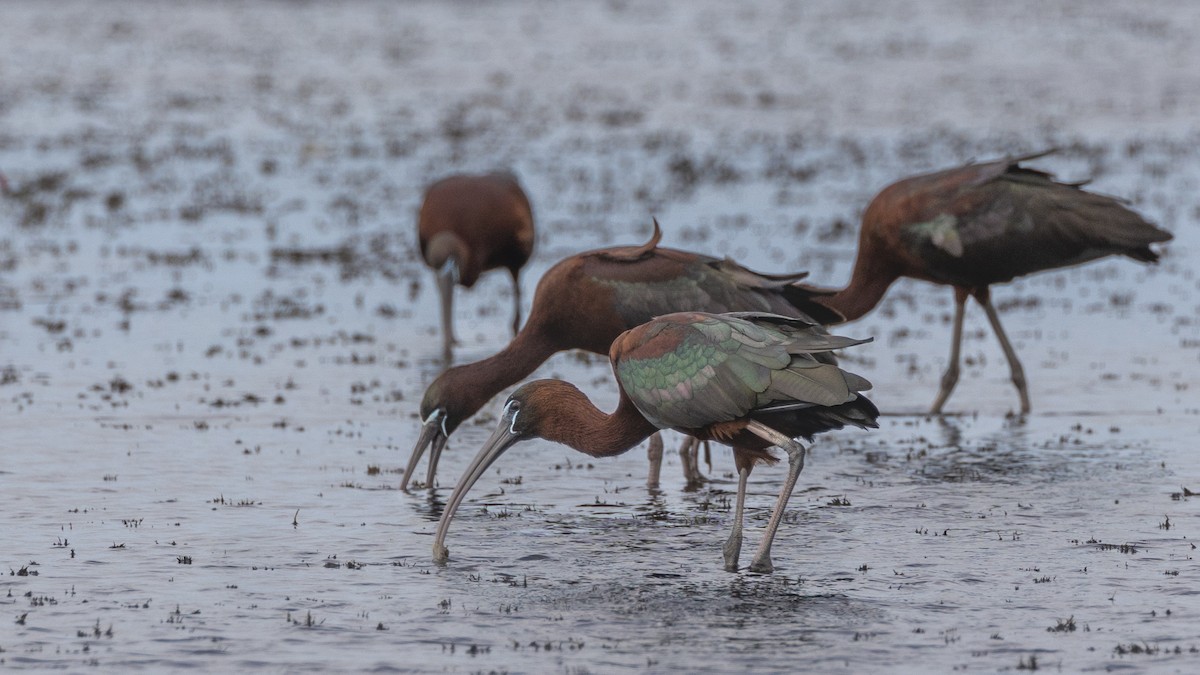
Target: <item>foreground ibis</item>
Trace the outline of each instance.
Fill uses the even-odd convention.
[[[888,287],[902,276],[954,287],[955,309],[950,359],[931,413],[939,414],[958,381],[964,310],[969,295],[981,304],[1006,356],[1024,415],[1031,409],[1024,371],[990,299],[989,286],[1035,272],[1078,264],[1111,255],[1121,255],[1145,262],[1157,262],[1158,256],[1148,245],[1170,240],[1172,235],[1152,225],[1117,199],[1083,190],[1082,185],[1058,182],[1050,174],[1021,166],[1020,162],[1044,156],[1046,152],[976,164],[904,179],[886,188],[871,201],[863,217],[857,257],[849,286],[817,300],[852,321],[878,305]]]
[[[811,301],[812,292],[796,283],[805,274],[767,275],[753,272],[727,259],[721,260],[695,253],[657,247],[663,233],[655,221],[652,239],[642,246],[601,249],[570,256],[549,269],[538,284],[527,323],[505,348],[487,359],[446,370],[427,388],[419,411],[424,424],[402,479],[401,489],[405,489],[425,449],[431,446],[426,485],[432,488],[438,460],[450,434],[501,391],[525,378],[553,354],[570,348],[607,355],[613,340],[622,332],[664,314],[681,311],[765,311],[826,324],[841,319],[834,311]],[[684,464],[693,472],[686,476],[690,484],[698,478],[698,468]],[[653,451],[650,484],[658,482]],[[661,439],[651,439],[661,454]]]
[[[793,439],[847,426],[875,427],[878,409],[859,392],[870,388],[870,382],[815,356],[864,342],[830,335],[819,326],[803,320],[765,313],[711,314],[685,311],[660,317],[623,333],[612,344],[609,355],[619,388],[619,402],[611,415],[598,410],[576,386],[560,380],[537,380],[521,386],[508,398],[496,429],[460,478],[440,519],[433,546],[435,561],[446,562],[449,554],[443,543],[451,520],[471,487],[510,446],[535,437],[564,444],[593,457],[620,455],[659,429],[673,429],[700,439],[717,441],[733,447],[739,478],[733,531],[723,547],[725,569],[736,572],[741,545],[743,513],[748,477],[757,461],[775,461],[767,449],[774,445],[787,451],[790,469],[749,570],[766,574],[774,570],[770,554],[773,539],[804,461],[805,448]]]
[[[480,175],[451,175],[427,187],[418,218],[419,249],[427,265],[434,271],[441,300],[443,343],[443,362],[448,365],[453,357],[454,336],[452,314],[454,285],[471,288],[483,272],[505,267],[512,277],[514,304],[512,328],[515,335],[519,329],[521,314],[520,272],[532,253],[534,242],[534,228],[531,206],[516,177],[509,173],[500,172]]]

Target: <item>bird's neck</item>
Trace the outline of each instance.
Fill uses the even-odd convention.
[[[858,319],[877,306],[890,286],[900,275],[893,270],[864,261],[864,257],[861,253],[856,263],[849,285],[829,296],[813,298],[818,302],[835,310],[844,316],[846,321]]]
[[[622,391],[616,411],[610,414],[602,412],[578,389],[571,387],[562,391],[556,404],[557,408],[551,422],[542,427],[540,435],[544,439],[564,444],[593,457],[607,457],[624,453],[658,430],[636,408]]]
[[[448,261],[454,261],[460,269],[467,259],[469,254],[466,243],[458,236],[449,232],[440,232],[432,237],[425,248],[424,255],[426,262],[436,270],[441,270]]]
[[[527,324],[505,348],[490,357],[452,369],[455,380],[454,390],[461,393],[461,406],[464,420],[474,414],[501,391],[524,379],[559,349],[543,332]]]

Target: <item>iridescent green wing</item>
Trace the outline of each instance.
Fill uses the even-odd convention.
[[[740,316],[726,315],[688,316],[685,321],[667,317],[659,320],[637,347],[625,351],[613,366],[629,398],[651,422],[663,428],[694,429],[744,416],[753,410],[782,403],[830,406],[852,400],[854,387],[866,381],[849,381],[838,367],[816,361],[812,354],[856,343],[847,339],[821,334],[818,326],[776,315],[744,314]]]
[[[870,389],[870,383],[863,378],[838,368],[828,354],[831,351],[869,342],[829,334],[821,327],[786,317],[761,313],[734,313],[725,316],[747,321],[761,329],[787,353],[790,359],[785,367],[771,370],[769,387],[758,396],[754,409],[815,406],[834,406],[853,400],[857,392]]]

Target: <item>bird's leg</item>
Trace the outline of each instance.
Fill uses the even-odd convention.
[[[787,452],[789,460],[789,472],[767,526],[762,540],[749,569],[754,572],[766,574],[773,571],[770,552],[774,537],[781,521],[788,501],[804,465],[805,457],[805,447],[779,431],[751,419],[746,428],[751,432],[772,444],[780,447]]]
[[[512,273],[514,304],[512,330],[514,337],[519,331],[521,320],[521,309],[522,305],[521,298],[521,288],[519,280],[519,271],[514,270]]]
[[[689,486],[698,486],[704,483],[705,479],[704,475],[700,472],[698,464],[698,453],[701,442],[697,439],[688,435],[681,445],[679,451],[685,479]]]
[[[1026,380],[1023,368],[1015,352],[1000,323],[998,314],[990,300],[990,296],[986,289],[975,296],[983,307],[994,332],[997,336],[1010,366],[1011,378],[1019,393],[1021,405],[1021,414],[1028,414],[1031,409]]]
[[[686,449],[691,441],[691,437],[685,437],[679,451],[682,471],[685,483],[690,483],[691,473],[688,466],[689,459],[686,453]]]
[[[931,414],[941,414],[944,405],[956,385],[959,378],[959,368],[965,306],[968,296],[966,289],[955,287],[955,313],[953,326],[950,358],[947,368],[942,377],[940,391],[931,409]]]
[[[691,484],[692,480],[693,472],[690,466],[691,457],[689,450],[694,439],[689,436],[685,436],[679,449],[679,453],[683,475],[687,484]]]
[[[457,264],[453,260],[449,260],[437,272],[437,283],[440,295],[442,314],[443,352],[443,364],[449,366],[453,357],[453,346],[458,343],[454,335],[453,326],[453,313],[452,309],[454,288],[458,278]]]
[[[733,528],[729,537],[723,545],[724,565],[726,571],[733,572],[738,571],[738,562],[743,536],[744,503],[746,495],[748,479],[751,470],[751,466],[739,467],[739,477]]]
[[[708,459],[709,470],[711,474],[711,458],[709,452],[709,441],[701,441],[697,440],[692,446],[691,451],[691,461],[694,472],[695,480],[700,483],[704,483],[708,480],[700,468],[700,452],[702,445],[705,450],[706,456]]]
[[[647,451],[649,462],[649,469],[647,483],[648,488],[653,489],[659,487],[664,445],[660,431],[650,436]]]

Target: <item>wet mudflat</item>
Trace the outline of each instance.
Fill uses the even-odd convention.
[[[1200,666],[1199,400],[1193,380],[1200,367],[1200,140],[1195,7],[1177,3],[850,4],[609,3],[590,5],[423,3],[324,6],[108,3],[102,15],[90,4],[6,3],[0,39],[0,169],[9,184],[0,206],[0,665],[11,668],[365,670],[474,672],[761,671],[1139,670],[1188,673]],[[451,564],[434,566],[429,546],[443,499],[492,426],[499,399],[452,437],[434,491],[395,490],[418,428],[417,403],[440,366],[436,292],[414,251],[413,220],[422,184],[446,172],[509,166],[522,175],[541,228],[526,288],[559,257],[591,247],[645,241],[651,214],[663,223],[666,245],[733,257],[762,271],[810,270],[815,283],[836,287],[849,277],[859,212],[877,189],[902,175],[1054,145],[1062,150],[1036,165],[1121,197],[1176,236],[1157,268],[1116,260],[1027,278],[994,293],[1030,377],[1035,414],[1019,420],[1003,357],[977,307],[968,312],[963,379],[943,419],[925,418],[949,350],[950,291],[914,282],[897,284],[879,309],[838,332],[877,338],[845,361],[876,384],[872,397],[889,414],[878,431],[830,433],[815,444],[774,548],[774,576],[723,573],[720,554],[736,486],[729,451],[713,447],[709,485],[687,492],[670,452],[660,490],[646,489],[643,451],[600,461],[538,441],[512,449],[478,485],[450,531]],[[456,304],[463,362],[487,356],[507,341],[509,283],[500,274]],[[617,395],[606,361],[570,353],[554,357],[538,374],[568,378],[609,408]],[[753,473],[746,548],[755,546],[784,472],[767,466]]]

